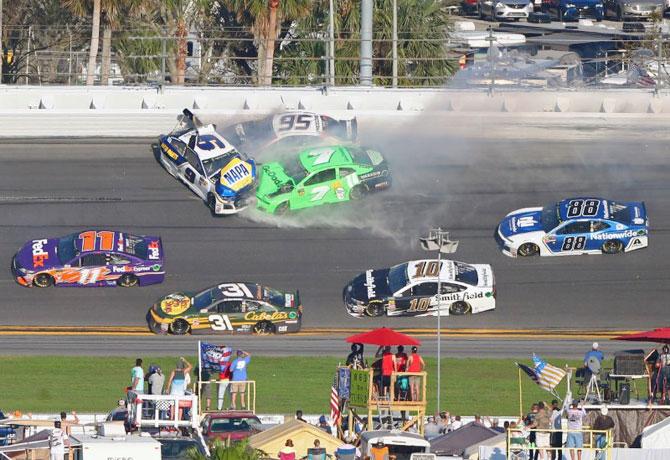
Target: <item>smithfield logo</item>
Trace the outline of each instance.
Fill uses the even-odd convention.
[[[366,281],[365,286],[367,287],[367,291],[368,299],[372,299],[376,297],[374,278],[372,274],[372,270],[368,270],[367,272],[366,270]]]

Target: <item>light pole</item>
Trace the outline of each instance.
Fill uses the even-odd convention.
[[[456,251],[458,246],[458,241],[453,241],[449,240],[449,232],[445,231],[439,227],[430,230],[428,236],[420,239],[422,249],[428,251],[437,251],[438,258],[437,279],[438,277],[437,288],[437,391],[436,395],[437,403],[437,412],[441,410],[440,404],[441,384],[441,300],[442,296],[441,291],[441,266],[442,264],[441,253],[452,253]]]

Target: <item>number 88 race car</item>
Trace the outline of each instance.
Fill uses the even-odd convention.
[[[648,220],[644,202],[616,202],[600,198],[581,198],[566,199],[543,207],[520,209],[507,215],[498,226],[495,237],[504,254],[513,257],[519,256],[524,257],[536,255],[549,256],[583,254],[612,254],[640,249],[648,246]]]
[[[202,125],[199,121],[188,109],[184,109],[178,125],[170,134],[159,137],[160,154],[158,159],[168,173],[182,182],[205,201],[214,215],[233,214],[245,209],[247,195],[253,190],[256,174],[256,166],[253,160],[244,158],[232,145],[217,133],[214,125]]]
[[[198,293],[186,292],[177,292],[164,297],[152,306],[147,315],[147,320],[151,331],[160,334],[171,333],[175,335],[221,333],[266,335],[264,334],[297,332],[301,329],[302,308],[300,304],[299,293],[289,293],[252,283],[224,283],[204,290]]]

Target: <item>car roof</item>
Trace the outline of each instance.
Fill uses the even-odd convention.
[[[437,259],[421,259],[407,262],[407,277],[410,284],[418,282],[438,282],[438,276],[416,276],[418,270],[424,273],[428,271],[427,265],[432,262],[437,263]],[[441,259],[441,269],[439,275],[440,281],[454,281],[457,273],[456,267],[456,263],[467,266],[474,267],[470,264],[461,262],[457,262],[447,259]],[[425,264],[423,268],[418,268],[420,264]]]
[[[135,243],[147,241],[147,236],[141,236],[120,232],[108,230],[101,230],[89,229],[74,233],[75,234],[74,243],[75,248],[79,254],[85,254],[93,252],[102,252],[107,253],[111,252],[120,253],[136,257],[140,257],[133,251],[130,252],[128,242],[133,240]],[[102,232],[109,232],[113,233],[113,240],[112,249],[108,250],[101,250],[102,238],[98,237],[94,238],[94,244],[93,249],[83,250],[83,240],[77,236],[87,232],[99,233]]]
[[[230,410],[232,411],[206,413],[205,415],[213,419],[218,419],[239,418],[241,417],[259,419],[254,413],[250,411],[236,410]]]
[[[609,218],[609,213],[608,202],[606,199],[595,197],[576,197],[565,199],[557,203],[559,215],[561,221],[567,221],[586,218],[597,219],[605,219]],[[569,217],[567,215],[569,206],[571,201],[580,200],[584,201],[593,200],[600,202],[596,215]]]
[[[326,167],[333,167],[345,165],[350,165],[353,163],[351,155],[345,147],[337,145],[313,147],[300,151],[299,160],[303,168],[310,172],[319,169]],[[332,153],[328,156],[328,152]]]
[[[199,140],[203,135],[214,136],[221,143],[225,146],[222,148],[216,145],[212,144],[214,148],[210,149],[204,149],[199,147],[197,142],[193,150],[197,155],[203,161],[220,156],[224,154],[236,155],[238,153],[234,146],[219,134],[215,129],[213,125],[200,126],[195,132],[193,130],[183,134],[178,138],[187,145],[188,145],[190,138],[193,134],[197,133]]]

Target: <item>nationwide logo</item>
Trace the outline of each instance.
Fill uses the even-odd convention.
[[[374,299],[376,296],[374,278],[372,274],[372,270],[368,270],[367,272],[366,270],[366,281],[365,286],[367,287],[367,291],[368,299]]]
[[[602,233],[596,233],[589,236],[593,240],[604,240],[624,238],[630,238],[636,236],[641,233],[637,231],[631,230],[627,230],[622,232]]]

